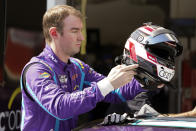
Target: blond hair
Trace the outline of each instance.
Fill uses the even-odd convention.
[[[73,15],[79,17],[81,19],[82,19],[82,15],[81,12],[73,7],[66,5],[58,5],[52,8],[47,11],[46,12],[43,17],[42,25],[43,29],[43,32],[46,42],[49,42],[49,44],[52,40],[51,36],[50,38],[49,29],[52,27],[56,27],[58,32],[61,32],[59,33],[63,34],[63,20],[70,15]]]

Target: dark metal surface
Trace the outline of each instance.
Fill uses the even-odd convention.
[[[194,129],[185,129],[175,128],[167,127],[169,128],[161,127],[155,127],[139,126],[118,126],[112,125],[114,126],[99,126],[101,127],[96,126],[91,128],[82,129],[81,131],[189,131]]]

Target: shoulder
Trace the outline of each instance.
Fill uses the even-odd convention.
[[[48,68],[47,66],[40,62],[32,62],[31,64],[30,62],[28,66],[27,64],[25,71],[24,69],[23,76],[24,74],[27,82],[27,83],[31,83],[36,84],[37,82],[37,84],[43,81],[50,80],[52,79],[54,75],[53,71]]]
[[[88,67],[90,66],[84,62],[83,61],[76,58],[70,58],[71,62],[73,62],[73,63],[78,65],[83,69],[87,68]]]
[[[23,70],[23,71],[26,70],[28,71],[25,71],[29,73],[27,74],[33,74],[37,72],[44,72],[42,71],[46,72],[51,73],[53,72],[51,68],[48,64],[44,62],[40,59],[36,57],[33,57],[25,66]]]

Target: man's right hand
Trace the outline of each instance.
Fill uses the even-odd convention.
[[[133,64],[135,65],[127,65],[129,66],[123,65],[118,65],[113,68],[112,69],[109,73],[107,77],[114,89],[120,88],[122,86],[128,83],[132,80],[133,76],[137,74],[136,73],[134,70],[135,69],[138,67],[138,64]]]

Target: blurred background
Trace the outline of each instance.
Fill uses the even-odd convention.
[[[67,4],[75,7],[80,10],[83,10],[87,18],[85,21],[86,25],[86,38],[87,36],[86,46],[83,46],[82,53],[75,56],[86,62],[98,72],[107,75],[110,69],[115,65],[114,61],[115,57],[121,55],[123,50],[124,45],[127,39],[132,32],[146,22],[151,22],[155,24],[163,26],[174,31],[178,36],[184,48],[183,55],[177,58],[176,63],[176,74],[172,83],[175,88],[165,87],[154,97],[154,108],[161,113],[176,113],[191,110],[196,104],[196,42],[195,31],[196,17],[195,0],[85,0],[87,4],[83,5],[84,0],[35,0],[31,1],[23,0],[18,1],[6,0],[1,0],[0,3],[0,83],[0,100],[1,104],[0,109],[0,131],[19,130],[20,122],[20,114],[21,98],[19,81],[21,72],[24,65],[29,61],[31,57],[40,53],[45,45],[44,39],[42,33],[42,17],[45,11],[51,6],[58,4]],[[92,119],[103,117],[105,112],[110,105],[105,103],[98,103],[97,108],[92,111],[93,117]]]

